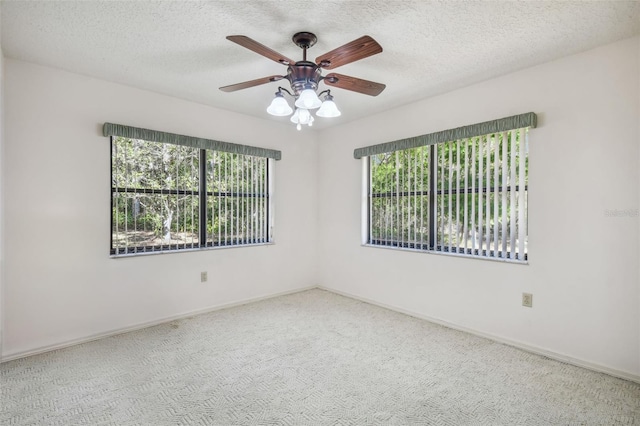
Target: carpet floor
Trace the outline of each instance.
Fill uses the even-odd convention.
[[[198,316],[1,364],[1,425],[455,425],[640,425],[640,385],[563,363],[322,290],[309,290]]]

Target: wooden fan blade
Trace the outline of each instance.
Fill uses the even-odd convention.
[[[239,35],[226,36],[227,39],[259,54],[267,58],[279,63],[286,65],[293,65],[296,61],[292,60],[281,54],[267,47],[248,37]]]
[[[258,79],[221,87],[219,89],[225,92],[231,92],[248,88],[280,80],[286,77],[284,76],[279,76],[275,75]]]
[[[329,73],[324,79],[324,83],[328,85],[372,96],[377,96],[385,89],[386,85],[362,79],[357,78],[335,73]]]
[[[383,51],[382,47],[371,37],[366,35],[335,49],[323,55],[316,58],[316,64],[325,69],[332,69],[349,63],[354,62],[379,53]]]

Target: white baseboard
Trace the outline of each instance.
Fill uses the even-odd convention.
[[[432,317],[367,298],[346,292],[318,285],[317,288],[324,290],[367,303],[441,325],[453,329],[471,334],[520,349],[552,359],[569,364],[634,382],[640,383],[640,375],[635,374],[611,368],[538,347],[527,344],[477,330],[458,325],[436,318]]]
[[[34,349],[7,354],[0,359],[2,363],[14,360],[44,353],[97,340],[154,326],[185,318],[229,308],[268,299],[309,290],[318,286],[307,286],[309,287],[299,288],[282,292],[255,297],[197,310],[187,312],[151,321],[137,324],[127,327],[112,330],[100,333],[51,345],[44,346]]]

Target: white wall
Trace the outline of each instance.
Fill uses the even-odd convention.
[[[639,56],[640,38],[630,39],[461,89],[321,132],[319,143],[321,179],[319,186],[320,285],[510,341],[633,375],[640,375],[639,217],[605,217],[606,209],[638,209],[639,191]],[[352,157],[355,148],[527,112],[537,112],[540,126],[530,132],[529,221],[529,266],[360,246],[360,217],[361,163]],[[533,292],[533,308],[521,307],[521,292]]]
[[[637,209],[640,193],[640,64],[640,38],[634,38],[505,76],[318,133],[296,132],[294,128],[115,84],[9,59],[5,60],[5,126],[0,185],[6,183],[0,213],[5,222],[4,242],[4,316],[2,356],[7,357],[196,310],[317,284],[473,330],[631,374],[640,375],[639,217],[605,217],[605,209]],[[540,125],[530,133],[529,266],[360,247],[360,164],[352,155],[354,148],[526,112],[538,112]],[[101,136],[100,124],[107,121],[283,150],[283,160],[276,163],[276,245],[118,259],[109,259],[109,140]],[[522,291],[534,293],[534,308],[519,306]],[[199,271],[208,270],[210,283],[199,283]]]
[[[4,192],[4,182],[2,170],[4,170],[4,82],[4,59],[1,41],[1,27],[0,29],[0,360],[2,360],[3,347],[4,325],[4,273],[5,269],[4,264]],[[1,15],[1,9],[2,3],[0,3],[0,17]]]
[[[294,127],[253,118],[120,85],[14,60],[6,59],[6,144],[3,177],[6,183],[5,214],[6,223],[5,328],[3,355],[9,357],[67,342],[184,313],[314,285],[317,175],[316,136],[309,132],[297,132]],[[282,159],[275,166],[275,245],[113,259],[109,258],[110,198],[110,140],[101,135],[102,122],[112,122],[182,134],[278,149],[282,150]],[[209,283],[200,283],[200,271],[208,271]]]
[[[639,277],[640,275],[640,248],[637,256],[636,263],[639,269]],[[638,87],[640,87],[640,65],[637,70],[637,81]],[[639,142],[640,145],[640,118],[636,118],[638,128]],[[637,98],[637,102],[640,106],[640,90],[638,90]],[[640,55],[640,42],[636,49],[638,57]],[[638,299],[638,304],[640,307],[640,292],[639,290]],[[639,335],[638,340],[640,343],[640,324],[638,329]],[[640,243],[640,225],[638,230],[639,232],[638,239]],[[640,364],[640,353],[639,355],[639,359],[638,363]],[[638,317],[638,321],[640,321],[640,314]],[[640,192],[640,185],[639,183],[638,188]],[[639,150],[639,156],[640,154],[640,148]],[[640,163],[640,157],[639,159],[639,165]],[[640,199],[640,193],[639,195],[639,201]]]

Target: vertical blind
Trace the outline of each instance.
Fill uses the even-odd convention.
[[[227,153],[215,152],[210,152],[212,159],[212,173],[208,175],[207,186],[208,196],[208,229],[212,229],[208,240],[215,246],[220,246],[264,243],[268,241],[268,225],[267,220],[269,190],[268,185],[268,161],[264,158]]]
[[[528,130],[536,124],[535,115],[527,121],[511,120],[513,124],[528,124],[524,127],[505,130],[447,141],[384,152],[385,148],[403,146],[395,142],[361,149],[361,154],[369,150],[370,155],[364,157],[368,172],[363,183],[368,188],[366,208],[362,218],[368,223],[363,241],[368,244],[466,255],[523,262],[527,260]]]
[[[184,140],[163,143],[126,136],[111,135],[112,204],[111,215],[111,252],[112,256],[212,247],[264,244],[272,240],[272,209],[271,202],[273,160],[280,157],[279,152],[244,146],[233,152],[202,148],[202,141],[192,145]],[[145,130],[141,134],[123,126],[129,135],[164,138],[162,133]],[[232,144],[221,143],[217,148],[229,148]],[[122,127],[115,127],[116,133],[123,133]]]

